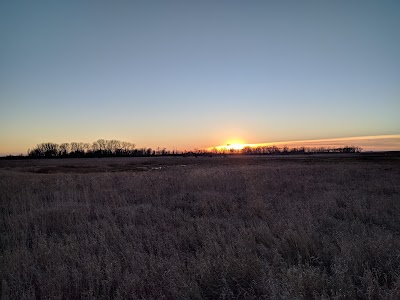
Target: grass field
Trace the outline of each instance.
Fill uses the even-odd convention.
[[[233,156],[223,157],[171,157],[37,160],[0,160],[0,259],[1,299],[400,299],[400,155],[353,155],[333,155],[258,157]]]

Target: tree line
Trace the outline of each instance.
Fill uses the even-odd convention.
[[[149,148],[136,148],[134,143],[115,140],[100,139],[92,143],[73,142],[69,143],[63,143],[59,144],[50,142],[42,143],[31,149],[28,149],[28,157],[35,158],[52,158],[83,157],[131,157],[166,156],[203,156],[240,154],[245,155],[275,155],[298,154],[335,153],[357,153],[361,152],[361,147],[348,146],[336,148],[320,147],[298,147],[290,148],[286,146],[280,148],[276,146],[269,146],[247,147],[239,150],[231,149],[219,149],[215,148],[211,150],[177,151],[171,151],[164,148],[159,148],[155,149]]]
[[[311,154],[334,153],[360,153],[363,148],[355,146],[333,147],[297,147],[289,148],[288,146],[284,146],[280,148],[274,145],[270,146],[260,146],[252,147],[248,146],[241,149],[234,149],[224,148],[220,149],[214,148],[210,151],[200,151],[200,153],[207,154],[209,153],[214,154],[232,154],[255,155],[275,155],[298,154]]]
[[[55,157],[113,157],[136,156],[145,156],[166,155],[171,153],[164,148],[155,150],[151,148],[136,148],[134,143],[116,140],[110,140],[100,139],[92,143],[75,142],[58,144],[50,142],[41,143],[32,149],[28,149],[28,157],[44,157],[48,158]]]
[[[290,148],[286,146],[279,148],[275,146],[261,146],[257,147],[246,147],[241,150],[241,154],[291,154],[324,153],[358,153],[362,150],[360,147],[350,146],[339,147],[335,148],[325,147],[296,147]]]

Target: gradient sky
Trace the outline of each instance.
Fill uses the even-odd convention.
[[[249,143],[400,134],[400,1],[322,1],[45,1],[10,1],[0,1],[0,154],[21,153],[41,142],[91,142],[100,138],[132,141],[138,146],[190,149],[220,145],[235,139]]]

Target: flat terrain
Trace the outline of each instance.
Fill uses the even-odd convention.
[[[332,155],[276,156],[179,157],[17,160],[0,160],[0,274],[2,299],[381,299],[400,299],[400,155],[363,154],[345,155]]]

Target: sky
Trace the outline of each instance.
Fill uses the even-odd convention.
[[[2,0],[0,4],[0,155],[22,153],[42,142],[92,142],[100,138],[134,142],[139,147],[164,147],[181,150],[207,147],[240,141],[248,144],[371,136],[400,135],[400,1],[319,0],[313,1],[284,0],[278,1],[122,1],[39,1]],[[386,149],[382,138],[376,138],[375,149]],[[397,142],[400,151],[400,137]]]

